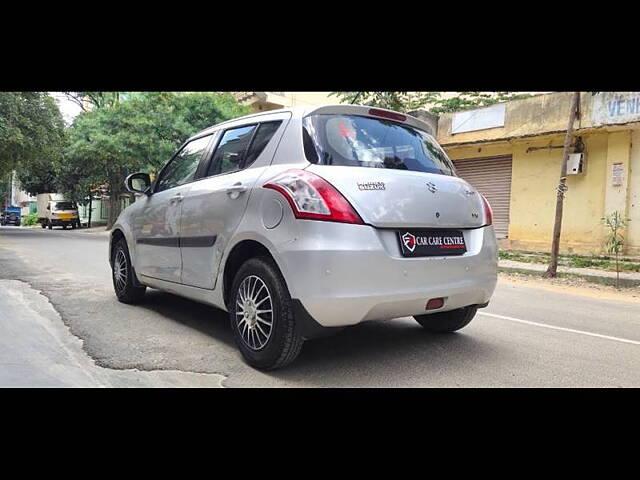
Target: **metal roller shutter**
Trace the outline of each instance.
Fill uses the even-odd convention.
[[[508,157],[455,160],[454,164],[459,176],[468,182],[487,198],[493,210],[493,221],[496,234],[498,238],[506,238],[508,234],[510,197],[512,168],[512,157]]]

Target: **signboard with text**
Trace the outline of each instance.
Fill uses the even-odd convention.
[[[640,92],[602,92],[595,95],[593,100],[592,115],[592,121],[594,125],[618,124],[632,122],[640,121]]]
[[[451,133],[454,134],[481,130],[500,127],[504,127],[505,121],[506,104],[503,103],[479,109],[470,110],[453,113],[452,122]]]
[[[623,185],[624,177],[624,164],[620,163],[614,163],[612,166],[612,186],[619,186]]]

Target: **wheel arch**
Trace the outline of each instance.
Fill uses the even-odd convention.
[[[133,279],[134,285],[139,286],[145,285],[140,280],[136,271],[136,266],[135,255],[136,255],[132,237],[127,235],[127,231],[119,225],[113,227],[109,237],[110,238],[109,247],[109,262],[112,268],[113,266],[113,255],[116,244],[121,240],[125,241],[130,261],[133,274]]]
[[[229,293],[234,279],[237,272],[243,263],[251,258],[265,256],[271,259],[282,274],[283,272],[276,257],[266,245],[258,240],[247,238],[240,241],[233,246],[228,255],[224,263],[222,274],[222,295],[225,305],[229,308]],[[286,277],[282,275],[285,282],[286,285]]]
[[[122,239],[123,239],[128,243],[125,235],[121,228],[114,228],[110,234],[109,255],[109,262],[112,264],[115,245]]]

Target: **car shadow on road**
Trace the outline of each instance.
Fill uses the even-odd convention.
[[[171,294],[157,290],[148,290],[143,301],[136,307],[148,310],[169,320],[176,322],[210,336],[216,340],[221,341],[226,345],[235,347],[232,331],[229,326],[228,314],[220,309]]]
[[[446,381],[447,371],[465,370],[478,361],[491,362],[488,357],[496,357],[501,355],[494,346],[467,330],[451,334],[434,334],[426,331],[410,318],[383,321],[366,322],[346,329],[334,336],[306,342],[301,354],[295,362],[285,369],[266,373],[279,381],[299,381],[310,386],[332,386],[331,382],[327,383],[327,377],[331,378],[335,386],[425,386]],[[447,384],[456,384],[454,379]]]
[[[290,365],[280,370],[265,372],[256,371],[244,363],[236,347],[228,321],[227,313],[214,307],[202,304],[160,291],[150,290],[142,303],[138,306],[163,317],[167,320],[194,329],[233,350],[233,357],[225,357],[227,362],[233,362],[232,358],[237,359],[238,364],[218,365],[215,370],[233,373],[225,382],[226,386],[385,386],[412,386],[414,381],[425,382],[443,380],[449,372],[464,371],[477,362],[485,362],[498,359],[502,354],[494,345],[471,332],[472,326],[453,334],[432,334],[427,332],[412,319],[408,318],[369,322],[346,328],[338,333],[328,337],[305,342],[301,355]]]

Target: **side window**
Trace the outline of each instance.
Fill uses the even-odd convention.
[[[200,161],[205,150],[210,140],[210,135],[192,141],[185,145],[182,149],[173,159],[162,172],[156,191],[158,192],[179,186],[187,183],[193,180]]]
[[[274,121],[260,124],[248,151],[244,165],[245,168],[251,165],[258,157],[262,152],[280,126],[283,121]]]
[[[231,172],[240,169],[245,152],[251,140],[253,133],[257,125],[251,125],[227,130],[223,135],[220,141],[212,159],[207,176],[217,175],[223,173]]]

